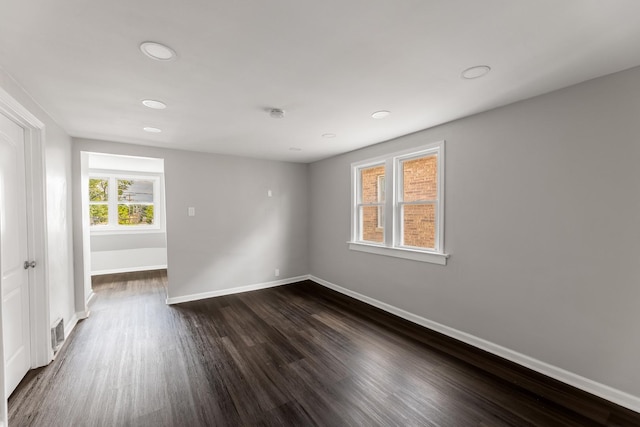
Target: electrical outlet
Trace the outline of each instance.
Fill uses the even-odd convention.
[[[280,272],[279,268],[276,268],[275,271],[275,276],[278,277],[279,277],[280,273]]]

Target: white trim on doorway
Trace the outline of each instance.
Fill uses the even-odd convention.
[[[25,141],[25,170],[27,201],[27,216],[29,259],[36,261],[37,267],[29,271],[31,346],[31,368],[47,365],[53,359],[53,352],[50,343],[50,336],[49,319],[50,315],[47,246],[46,214],[45,149],[45,125],[7,92],[0,87],[0,113],[10,118],[24,129]],[[7,424],[7,413],[6,404],[8,396],[5,396],[4,385],[0,389],[0,424]],[[0,352],[1,359],[4,364],[3,352]],[[2,315],[0,311],[0,332]],[[0,347],[4,344],[0,338]],[[4,382],[3,374],[0,379]]]

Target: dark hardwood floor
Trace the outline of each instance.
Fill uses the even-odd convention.
[[[640,415],[415,325],[310,282],[171,306],[165,306],[166,276],[161,273],[149,272],[94,278],[95,301],[90,318],[79,323],[51,366],[30,372],[9,400],[10,426],[238,426],[243,425],[290,426],[555,426],[640,425]]]

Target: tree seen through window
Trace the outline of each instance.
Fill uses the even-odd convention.
[[[117,225],[128,226],[153,225],[155,220],[154,216],[154,181],[142,179],[123,179],[111,177],[112,178],[89,178],[89,213],[91,226],[110,225],[110,206],[117,211]],[[117,193],[117,200],[110,200],[110,188],[115,188]]]

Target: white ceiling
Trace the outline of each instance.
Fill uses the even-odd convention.
[[[71,136],[291,161],[308,162],[366,146],[613,72],[640,65],[640,0],[625,0],[205,0],[177,1],[165,0],[3,0],[0,9],[0,66],[17,80]],[[179,59],[171,62],[156,62],[141,54],[139,44],[145,41],[158,41],[176,50]],[[492,66],[491,74],[476,80],[463,80],[459,74],[467,67],[484,64]],[[162,100],[169,105],[165,111],[150,110],[140,103],[146,98]],[[286,109],[285,119],[270,119],[267,108]],[[378,110],[392,111],[387,119],[373,120],[370,114]],[[147,125],[163,129],[161,134],[148,134],[141,129]],[[321,138],[326,132],[338,135],[333,139]]]

